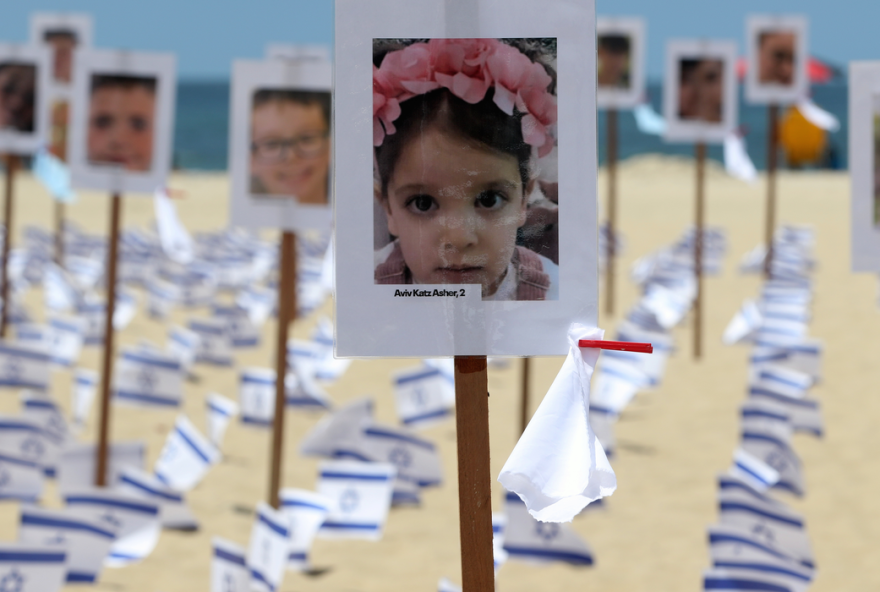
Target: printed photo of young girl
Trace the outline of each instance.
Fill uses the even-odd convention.
[[[375,204],[374,283],[382,284],[478,285],[484,301],[559,300],[558,198],[556,132],[556,38],[533,39],[373,39],[374,193]]]
[[[36,66],[27,62],[10,61],[0,63],[0,129],[13,130],[19,132],[33,132],[35,128],[35,114],[37,101],[36,90]]]
[[[87,127],[87,161],[93,164],[118,166],[130,171],[149,171],[152,165],[155,121],[156,117],[156,95],[157,79],[152,77],[106,74],[92,75]]]

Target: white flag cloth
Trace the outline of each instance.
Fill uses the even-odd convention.
[[[4,592],[57,592],[64,584],[66,573],[66,552],[61,550],[49,548],[41,545],[6,543],[0,543],[0,589]]]
[[[233,348],[243,348],[258,347],[260,340],[260,332],[257,326],[252,323],[246,310],[236,305],[228,306],[215,304],[212,309],[212,313],[215,318],[224,322],[227,328]]]
[[[540,521],[559,522],[569,521],[591,502],[612,494],[616,488],[616,478],[603,450],[589,423],[590,381],[599,353],[597,349],[580,349],[577,342],[581,339],[602,339],[604,331],[573,324],[569,332],[570,351],[560,371],[504,466],[498,480],[509,491],[517,493],[523,500],[531,515]]]
[[[147,312],[151,318],[159,320],[165,320],[171,312],[175,304],[182,300],[181,292],[177,286],[163,280],[157,276],[151,278],[146,287],[147,293]]]
[[[788,396],[776,390],[752,384],[749,390],[750,399],[769,402],[785,407],[790,417],[791,423],[795,431],[802,431],[818,436],[823,435],[823,422],[818,401],[806,398],[801,399]]]
[[[446,578],[441,578],[438,583],[438,592],[462,592],[462,588],[456,585]]]
[[[743,304],[742,308],[736,313],[728,325],[722,337],[723,343],[727,345],[737,344],[754,336],[763,323],[763,317],[755,302],[751,300],[746,300]]]
[[[73,317],[49,317],[47,343],[49,347],[48,353],[53,364],[65,367],[71,367],[75,365],[79,358],[84,341],[86,325],[84,320]]]
[[[183,376],[180,362],[174,357],[142,348],[124,350],[117,362],[114,374],[114,396],[116,401],[143,406],[176,407],[180,405],[183,391]]]
[[[58,464],[58,488],[61,495],[77,490],[90,487],[94,484],[96,469],[96,444],[88,443],[70,442],[61,453]],[[116,483],[122,469],[126,467],[144,468],[145,456],[145,443],[140,441],[110,443],[108,454],[108,462],[107,483]]]
[[[44,269],[43,283],[44,289],[44,302],[47,309],[57,311],[67,311],[76,307],[81,296],[65,271],[52,262],[48,262]]]
[[[797,103],[797,108],[804,117],[806,119],[819,128],[833,133],[840,129],[840,123],[834,115],[824,110],[815,103],[810,98],[805,98]]]
[[[39,446],[41,453],[39,458],[31,458],[43,465],[46,476],[55,478],[58,460],[63,449],[70,438],[70,433],[61,411],[57,404],[45,395],[37,396],[29,391],[25,391],[22,398],[23,408],[23,415],[27,420],[34,421],[41,430],[42,442]]]
[[[782,365],[767,363],[752,367],[753,380],[752,385],[769,390],[782,395],[798,399],[804,399],[809,388],[813,385],[813,378],[808,374]]]
[[[63,443],[50,435],[43,429],[41,421],[36,418],[23,415],[0,415],[0,453],[12,459],[16,459],[34,463],[42,469],[47,475],[51,475],[57,462],[58,450]]]
[[[178,491],[164,484],[154,476],[140,470],[132,468],[124,468],[116,484],[116,490],[156,503],[160,509],[160,522],[162,527],[175,530],[192,531],[198,529],[198,522],[186,504],[184,495]]]
[[[76,368],[73,374],[73,382],[71,390],[71,395],[72,399],[71,404],[72,424],[80,428],[85,425],[91,409],[95,396],[98,379],[97,373],[91,370],[82,368]]]
[[[614,430],[619,414],[615,411],[601,407],[597,407],[591,403],[590,408],[590,425],[599,440],[602,447],[605,452],[608,459],[613,459],[616,445]]]
[[[202,435],[184,415],[178,415],[174,429],[170,432],[160,455],[156,462],[154,471],[156,475],[162,482],[175,489],[182,492],[189,491],[199,483],[207,472],[219,459],[219,451]]]
[[[232,342],[225,320],[221,319],[192,319],[188,325],[189,330],[197,334],[200,340],[196,356],[196,362],[219,366],[229,366],[233,365]]]
[[[496,577],[499,570],[509,557],[508,553],[504,549],[504,539],[507,523],[507,517],[505,513],[501,512],[493,512],[492,516],[493,538],[493,548],[494,566]]]
[[[318,349],[319,359],[315,374],[315,379],[331,382],[340,378],[351,364],[352,360],[335,358],[333,353],[334,349],[334,329],[332,321],[325,317],[319,320],[312,334],[312,340]]]
[[[785,436],[790,436],[790,431],[781,431],[770,428],[744,430],[741,435],[741,448],[770,466],[779,475],[778,479],[772,487],[788,491],[801,497],[805,492],[805,483],[801,462],[790,443],[785,440]]]
[[[211,585],[210,592],[250,592],[250,572],[246,563],[245,550],[240,545],[215,536],[212,540],[213,553],[211,565]]]
[[[290,543],[290,526],[287,517],[283,511],[275,510],[263,502],[259,502],[256,511],[256,517],[252,529],[247,558],[247,562],[251,572],[251,590],[255,592],[275,592],[282,582]]]
[[[751,159],[748,154],[744,139],[737,131],[732,131],[725,136],[724,141],[724,165],[728,174],[736,178],[744,181],[753,182],[757,179],[757,171]]]
[[[67,164],[44,147],[41,147],[34,155],[31,166],[33,175],[39,180],[56,201],[63,203],[73,203],[76,199],[76,195],[71,188],[70,173]]]
[[[713,564],[717,567],[726,567],[735,563],[739,565],[746,564],[757,564],[776,567],[791,571],[799,571],[812,577],[815,569],[813,565],[802,562],[793,557],[765,531],[754,532],[748,528],[733,524],[715,524],[708,527],[709,547],[710,554]]]
[[[354,538],[380,541],[391,502],[393,486],[396,471],[393,465],[381,463],[365,463],[353,461],[323,461],[319,466],[318,492],[333,500],[333,507],[318,533],[321,538]]]
[[[206,398],[207,414],[206,412],[207,424],[207,430],[208,436],[213,445],[219,449],[221,447],[226,430],[231,419],[239,413],[239,406],[233,401],[216,393],[209,393]]]
[[[182,327],[173,327],[169,330],[166,351],[176,359],[181,365],[183,371],[188,373],[191,369],[195,361],[200,345],[200,336],[196,333]]]
[[[636,106],[633,111],[637,126],[640,131],[645,134],[662,136],[665,132],[666,128],[666,121],[661,115],[657,113],[649,103],[643,103]]]
[[[589,546],[574,530],[571,525],[539,521],[532,517],[523,503],[516,494],[508,492],[506,496],[505,509],[507,523],[504,532],[503,548],[510,560],[540,563],[559,561],[577,565],[593,565],[593,554]]]
[[[66,583],[95,583],[100,575],[104,561],[115,538],[115,527],[108,528],[97,520],[80,517],[67,510],[52,510],[28,506],[21,508],[18,542],[27,545],[40,545],[60,551],[66,552],[65,579]]]
[[[454,385],[450,384],[438,368],[423,366],[399,371],[393,376],[395,397],[398,416],[402,424],[410,428],[419,429],[433,425],[453,414],[455,399]]]
[[[352,449],[356,447],[363,427],[372,422],[373,410],[373,404],[372,399],[366,397],[355,400],[338,410],[322,418],[302,440],[300,446],[300,453],[306,456],[335,457],[339,450]]]
[[[159,520],[159,507],[156,503],[138,498],[122,492],[104,489],[88,488],[65,495],[65,503],[68,511],[74,514],[96,520],[106,528],[113,530],[116,537],[105,560],[105,565],[111,567],[119,567],[138,562],[150,554],[158,541],[161,530]]]
[[[255,326],[260,327],[265,323],[275,306],[277,295],[275,291],[267,288],[261,288],[257,286],[249,286],[238,293],[236,300],[236,304],[246,310],[249,318]]]
[[[17,500],[34,504],[42,495],[44,478],[44,469],[41,465],[9,450],[0,447],[0,500]]]
[[[392,464],[395,468],[397,479],[413,482],[420,487],[434,486],[442,484],[442,464],[433,442],[419,437],[405,428],[397,428],[375,424],[364,426],[357,448],[348,455],[341,449],[335,453],[339,456],[351,456],[372,462]]]
[[[281,510],[287,518],[291,531],[290,541],[286,566],[288,570],[304,571],[309,569],[308,554],[317,533],[332,507],[333,500],[315,492],[299,489],[283,489],[280,493]]]
[[[770,592],[806,592],[809,586],[809,577],[795,571],[790,570],[771,564],[758,564],[750,563],[744,568],[738,567],[737,562],[732,562],[729,567],[718,567],[703,571],[703,590],[707,592],[718,590],[724,590],[730,592],[751,592],[755,590],[760,590]]]
[[[312,408],[310,409],[328,409],[332,407],[332,403],[327,394],[318,384],[315,380],[313,375],[290,372],[285,375],[285,406]]]
[[[25,388],[43,391],[48,388],[50,375],[49,356],[42,348],[13,343],[3,340],[0,344],[0,387],[13,388]]]
[[[174,261],[183,264],[191,263],[195,255],[195,246],[191,237],[177,215],[176,208],[169,197],[166,189],[161,188],[154,191],[154,209],[156,220],[156,224],[162,248],[165,254]]]
[[[758,491],[765,491],[776,484],[779,480],[780,476],[778,471],[766,463],[760,458],[741,448],[735,451],[732,465],[729,470],[729,474],[745,481]]]
[[[590,405],[618,414],[626,407],[640,389],[646,388],[650,384],[648,378],[641,369],[625,361],[613,358],[604,358],[596,374],[595,387],[590,394]]]
[[[241,421],[246,424],[261,426],[270,426],[274,420],[275,402],[275,378],[276,374],[273,370],[264,368],[242,368],[239,377],[239,403],[241,410]]]

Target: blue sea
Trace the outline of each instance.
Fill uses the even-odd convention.
[[[228,151],[229,81],[192,81],[180,81],[178,86],[174,154],[175,168],[190,170],[223,171],[227,169]],[[848,105],[846,81],[838,81],[812,88],[814,102],[837,117],[842,124],[840,131],[829,135],[829,145],[834,153],[833,161],[825,166],[832,168],[847,168],[847,137]],[[668,144],[658,137],[641,134],[631,113],[622,113],[619,117],[619,155],[621,159],[648,153],[679,155],[693,155],[694,146],[686,144]],[[767,149],[767,107],[746,105],[741,95],[739,121],[745,132],[748,151],[758,169],[765,168]],[[604,112],[600,111],[598,120],[599,164],[605,161],[605,135],[606,129]],[[662,85],[656,83],[648,85],[648,97],[655,110],[661,113]],[[722,151],[720,146],[709,146],[709,158],[722,161]]]

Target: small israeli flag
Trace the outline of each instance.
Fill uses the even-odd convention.
[[[29,503],[34,503],[42,496],[44,475],[44,469],[42,465],[19,454],[14,450],[10,450],[0,445],[0,500],[16,500]]]
[[[626,360],[639,369],[648,379],[650,386],[655,387],[661,383],[665,374],[667,361],[675,350],[672,336],[667,333],[653,331],[642,328],[629,321],[625,320],[617,326],[617,340],[628,342],[645,342],[653,344],[654,352],[651,356],[629,352],[621,352],[610,350],[605,350],[602,356],[606,359]]]
[[[62,277],[69,278],[73,286],[77,291],[82,292],[97,289],[98,283],[104,276],[104,268],[105,264],[102,256],[98,254],[87,256],[79,256],[75,254],[76,248],[70,253],[65,253],[65,268],[66,274]]]
[[[629,364],[610,362],[604,359],[602,365],[598,370],[594,388],[590,394],[590,405],[603,409],[610,413],[619,414],[629,403],[640,389],[647,385],[647,378],[641,370]]]
[[[42,348],[13,343],[3,340],[0,344],[0,387],[15,388],[26,388],[35,390],[44,391],[48,388],[50,375],[49,363],[50,357]]]
[[[251,590],[255,592],[275,592],[282,582],[288,557],[291,537],[290,525],[286,515],[283,511],[275,510],[263,502],[259,502],[256,511],[256,518],[252,529],[247,561],[251,574]]]
[[[96,521],[105,528],[113,531],[116,537],[105,560],[105,565],[111,567],[120,567],[138,562],[147,557],[154,549],[160,534],[159,505],[118,491],[94,488],[88,488],[66,494],[64,499],[68,512]]]
[[[25,445],[20,449],[34,455],[30,459],[43,465],[46,476],[55,478],[58,460],[70,437],[67,425],[57,404],[45,396],[35,396],[29,391],[25,391],[22,398],[23,408],[23,418],[34,422],[36,426],[40,428],[42,440],[40,444],[32,443],[30,449]],[[40,451],[39,459],[34,453]]]
[[[72,422],[74,426],[81,428],[85,425],[91,409],[95,396],[98,379],[98,374],[94,371],[82,368],[76,368],[73,374],[73,382],[71,392],[72,399],[71,404]]]
[[[62,550],[53,549],[40,545],[30,545],[10,543],[0,543],[0,589],[4,592],[58,592],[65,583],[67,553]]]
[[[41,420],[23,415],[0,415],[0,453],[14,459],[18,459],[34,463],[42,468],[48,476],[53,474],[53,470],[57,460],[58,450],[64,442],[51,436],[43,429]]]
[[[168,333],[168,339],[166,349],[169,354],[179,361],[184,372],[189,373],[194,363],[200,347],[200,337],[197,333],[181,327],[172,327]]]
[[[422,366],[397,372],[393,377],[398,416],[402,424],[410,428],[419,429],[433,425],[453,414],[455,399],[454,384],[450,384],[439,369]]]
[[[105,310],[104,303],[95,297],[86,296],[77,303],[76,316],[85,322],[84,343],[87,346],[98,346],[103,345],[105,324]]]
[[[785,441],[790,443],[793,430],[790,414],[785,406],[764,399],[748,399],[741,407],[741,425],[743,431],[772,431]]]
[[[25,545],[38,545],[66,552],[65,579],[66,583],[95,583],[100,575],[106,557],[115,538],[115,528],[104,524],[96,520],[82,517],[68,510],[52,510],[29,506],[21,507],[18,542]]]
[[[275,372],[269,369],[261,368],[243,368],[239,376],[239,402],[241,409],[241,419],[243,423],[261,426],[270,426],[273,422],[275,410]]]
[[[221,319],[192,319],[188,325],[189,330],[197,334],[200,340],[195,362],[218,366],[229,366],[233,365],[232,342],[226,322]]]
[[[733,524],[715,524],[708,527],[709,549],[713,564],[717,567],[726,567],[734,563],[741,567],[745,564],[772,566],[791,571],[803,571],[812,577],[815,567],[812,563],[798,560],[772,538],[772,534],[760,529],[756,530]]]
[[[143,406],[175,407],[180,405],[183,387],[180,361],[168,355],[139,348],[124,350],[116,364],[114,380],[114,396],[117,401]]]
[[[507,517],[504,513],[498,512],[493,512],[492,517],[493,539],[493,548],[494,566],[496,577],[499,570],[508,559],[508,554],[504,549],[504,535],[507,525]]]
[[[462,592],[462,588],[456,585],[446,578],[441,578],[438,583],[438,592]]]
[[[61,495],[93,486],[95,480],[96,468],[97,446],[92,443],[69,442],[60,455],[57,471],[58,489]],[[114,483],[118,480],[120,472],[126,467],[133,467],[143,469],[145,460],[145,443],[141,441],[114,442],[109,446],[107,479],[107,483]]]
[[[801,462],[790,443],[785,440],[785,432],[781,433],[767,428],[759,430],[743,430],[741,437],[741,448],[761,460],[778,473],[779,477],[773,487],[791,492],[796,495],[801,496],[805,493],[805,484]]]
[[[179,290],[176,286],[157,277],[152,277],[147,284],[147,311],[150,318],[158,320],[166,320],[173,309],[175,304],[181,300],[181,295]]]
[[[374,424],[364,427],[362,434],[362,444],[353,456],[360,452],[368,461],[389,463],[396,468],[397,479],[414,482],[420,487],[435,486],[442,484],[442,465],[435,446],[432,442],[417,436],[404,428],[395,428]],[[343,455],[343,451],[337,451],[337,456]]]
[[[334,357],[334,330],[332,321],[323,316],[318,322],[315,329],[312,334],[312,342],[318,346],[318,352],[320,357],[315,374],[316,379],[324,381],[331,382],[339,379],[349,367],[352,361],[351,359],[342,359]]]
[[[158,189],[154,194],[154,208],[156,219],[156,226],[162,248],[166,256],[179,263],[186,264],[192,261],[195,255],[195,245],[191,237],[177,215],[176,209],[165,189]]]
[[[225,306],[215,304],[213,308],[212,313],[215,318],[224,322],[231,340],[232,347],[236,349],[257,347],[260,342],[260,332],[257,326],[252,323],[245,309],[237,306]]]
[[[703,590],[707,592],[717,590],[725,590],[729,592],[751,592],[757,590],[769,592],[805,592],[809,586],[809,577],[795,571],[784,569],[777,566],[760,564],[749,564],[746,568],[741,568],[734,562],[733,564],[704,571],[703,576]],[[807,577],[806,582],[801,578]]]
[[[407,505],[413,505],[418,506],[421,502],[420,489],[418,483],[398,477],[394,480],[392,499],[392,507],[397,507]]]
[[[762,385],[753,384],[749,387],[749,398],[754,401],[762,401],[778,405],[785,408],[789,415],[792,426],[795,431],[803,431],[821,437],[823,433],[823,422],[819,402],[813,399],[805,398],[800,399],[787,396],[779,388],[766,388],[770,384]]]
[[[813,378],[808,374],[779,364],[765,363],[753,367],[754,377],[752,384],[760,388],[764,388],[792,398],[803,399],[813,384]]]
[[[230,421],[233,417],[239,414],[239,406],[233,401],[216,393],[209,393],[206,398],[207,414],[207,431],[209,439],[216,448],[220,448],[227,428]]]
[[[47,337],[48,352],[52,364],[63,367],[73,367],[79,359],[85,336],[86,324],[84,320],[73,317],[49,317]]]
[[[211,565],[211,592],[250,592],[250,573],[246,561],[245,551],[240,545],[215,536],[212,540],[213,553]]]
[[[741,448],[735,451],[732,467],[729,470],[729,474],[745,481],[758,491],[765,491],[777,483],[780,477],[779,472],[767,464],[760,458]]]
[[[295,571],[305,571],[309,569],[308,553],[312,545],[314,538],[330,511],[334,501],[324,496],[310,491],[299,489],[285,489],[280,492],[281,510],[285,515],[291,530],[290,542],[288,550],[287,569]]]
[[[133,293],[123,290],[117,292],[112,323],[115,331],[120,331],[124,330],[134,317],[137,311],[137,298]]]
[[[72,280],[65,271],[53,263],[48,262],[44,270],[43,282],[44,290],[44,303],[47,309],[55,311],[68,311],[75,308],[82,296],[74,285]]]
[[[315,381],[313,376],[306,374],[300,374],[292,372],[285,375],[285,406],[302,407],[316,409],[329,409],[332,405],[328,395]]]
[[[372,540],[380,540],[391,503],[394,479],[396,471],[393,465],[381,463],[364,463],[353,461],[324,461],[319,466],[318,492],[334,501],[333,507],[318,533],[321,538],[352,538]]]
[[[680,323],[688,313],[692,305],[695,294],[695,285],[688,281],[682,288],[674,289],[658,284],[649,284],[645,294],[641,301],[641,305],[649,311],[654,313],[660,325],[666,329],[670,329]]]
[[[288,366],[299,376],[314,377],[321,362],[324,356],[323,347],[312,341],[305,341],[297,339],[290,339],[287,344],[287,354]]]
[[[741,308],[729,323],[722,337],[723,344],[730,345],[735,344],[750,339],[760,328],[764,321],[762,314],[755,302],[751,300],[746,300]]]
[[[507,492],[505,508],[507,523],[504,533],[504,542],[503,547],[511,560],[540,563],[557,561],[569,563],[573,565],[593,565],[593,552],[587,544],[568,524],[536,521],[529,513],[525,505],[515,493]]]
[[[128,467],[122,470],[116,485],[116,490],[126,493],[138,498],[149,500],[158,504],[160,509],[160,522],[163,528],[174,530],[193,531],[198,529],[198,522],[187,506],[183,494],[159,481],[156,477],[138,469]]]
[[[205,437],[201,435],[188,419],[183,415],[179,415],[175,423],[175,427],[169,434],[165,444],[155,466],[155,474],[162,482],[178,491],[188,492],[199,483],[210,468],[218,461],[220,456],[219,452]]]
[[[249,286],[240,291],[237,296],[235,301],[237,305],[247,311],[248,317],[253,325],[257,327],[261,327],[269,317],[275,307],[277,296],[275,291],[267,288],[262,288],[254,286]]]
[[[372,422],[373,412],[373,403],[372,399],[366,397],[355,400],[338,410],[322,418],[308,434],[301,440],[300,451],[302,455],[330,458],[337,456],[338,451],[357,448],[363,428]]]

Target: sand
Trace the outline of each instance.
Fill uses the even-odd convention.
[[[716,519],[715,476],[728,466],[738,438],[737,409],[745,396],[748,349],[721,345],[720,334],[744,298],[756,295],[759,279],[737,273],[738,259],[762,237],[765,184],[742,184],[711,166],[707,177],[708,221],[727,230],[729,249],[722,275],[705,281],[704,359],[693,361],[689,320],[673,332],[678,348],[660,388],[639,394],[617,425],[618,451],[613,464],[620,485],[604,511],[577,517],[573,527],[590,542],[596,557],[595,567],[504,565],[498,579],[498,591],[577,590],[676,592],[701,590],[701,571],[708,566],[705,527]],[[875,492],[880,480],[880,432],[875,426],[880,404],[871,394],[880,377],[880,346],[869,336],[880,333],[876,277],[849,273],[848,176],[835,173],[782,173],[779,180],[779,221],[815,226],[817,237],[814,319],[810,332],[825,341],[824,380],[813,392],[823,405],[827,434],[822,440],[798,434],[794,444],[804,463],[808,494],[803,499],[777,494],[805,514],[820,571],[812,591],[880,589],[880,570],[872,567],[873,541],[880,540],[880,499]],[[460,583],[454,420],[423,432],[438,445],[445,471],[445,485],[424,492],[422,507],[392,510],[382,542],[317,540],[311,555],[314,566],[330,568],[319,578],[288,572],[280,592],[433,591],[443,575]],[[267,498],[269,431],[232,424],[226,434],[224,459],[187,498],[202,527],[197,533],[163,532],[155,552],[138,566],[105,570],[98,588],[128,592],[179,592],[208,589],[212,535],[247,544],[255,502]],[[694,169],[692,161],[651,157],[628,161],[620,166],[620,227],[628,243],[619,268],[617,316],[600,318],[600,326],[611,330],[637,298],[637,290],[625,274],[634,259],[676,239],[694,217]],[[518,437],[520,363],[514,360],[508,369],[489,371],[493,501],[498,510],[504,495],[495,479]],[[366,394],[374,396],[379,421],[396,422],[390,378],[392,371],[418,363],[413,360],[358,360],[328,391],[337,405]],[[170,185],[188,192],[177,208],[191,230],[214,230],[227,224],[227,178],[223,175],[179,174]],[[150,468],[178,412],[113,406],[112,438],[146,440]],[[314,488],[317,462],[297,455],[298,441],[320,416],[289,410],[285,437],[284,486]],[[237,370],[197,366],[198,383],[186,383],[184,412],[203,429],[205,395],[211,391],[237,398]],[[16,179],[16,231],[28,223],[50,228],[53,210],[45,191],[26,174]],[[90,232],[107,232],[109,197],[88,192],[67,209],[70,217]],[[166,327],[148,319],[142,310],[117,339],[120,346],[148,338],[164,344]],[[268,322],[259,348],[238,351],[238,365],[272,366],[274,323]],[[561,365],[562,358],[537,359],[532,382],[535,407]],[[124,224],[145,226],[152,221],[152,201],[133,195],[124,200]],[[18,504],[0,504],[0,531],[4,540],[16,539]],[[53,375],[53,396],[69,409],[71,373],[60,370]],[[305,337],[321,314],[332,315],[332,301],[296,324],[293,334]],[[0,397],[0,413],[19,410],[15,391]],[[80,365],[98,369],[100,349],[85,349]],[[169,323],[180,323],[207,312],[177,310]],[[31,291],[26,303],[40,315],[41,294]],[[81,439],[95,439],[95,413]],[[45,505],[58,505],[50,486]]]

